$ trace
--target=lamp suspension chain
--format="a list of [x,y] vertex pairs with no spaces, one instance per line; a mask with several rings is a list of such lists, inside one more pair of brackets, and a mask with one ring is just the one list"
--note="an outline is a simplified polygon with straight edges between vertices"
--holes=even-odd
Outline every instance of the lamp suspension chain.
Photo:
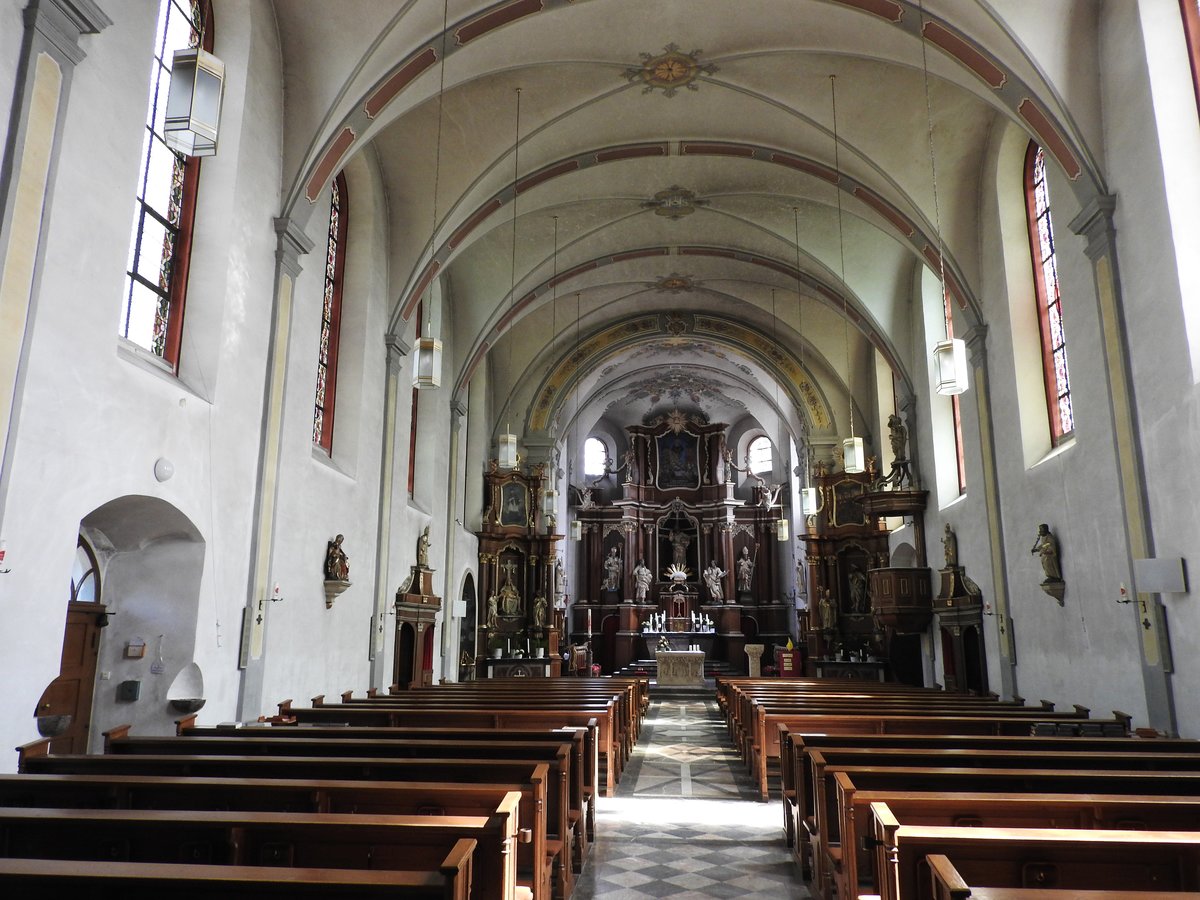
[[[507,354],[508,360],[507,371],[511,376],[513,353],[513,331],[515,307],[515,279],[517,238],[519,158],[521,88],[517,87],[515,91],[515,115],[513,153],[514,162],[513,197],[513,209],[511,234],[510,281],[507,345]],[[517,448],[517,438],[511,431],[510,422],[499,440],[499,464],[500,468],[517,469],[521,463]]]
[[[422,334],[422,322],[418,320],[415,330],[415,351],[413,355],[413,386],[419,389],[432,389],[440,386],[443,348],[441,340],[433,336],[431,325],[433,314],[433,293],[435,280],[431,278],[424,310],[424,334]],[[439,79],[437,121],[435,148],[435,168],[432,191],[432,214],[429,244],[430,248],[429,266],[432,271],[437,248],[438,213],[444,110],[446,37],[448,29],[448,0],[443,1],[443,22]]]
[[957,395],[966,391],[968,386],[967,364],[965,342],[952,336],[952,311],[946,276],[945,254],[940,225],[940,208],[936,166],[936,160],[928,63],[926,41],[923,36],[925,20],[923,0],[919,2],[923,81],[927,118],[927,136],[929,151],[934,214],[934,223],[939,272],[940,301],[945,325],[944,340],[935,343],[933,354],[936,392],[943,395]]
[[843,212],[840,161],[840,143],[837,124],[836,75],[830,74],[832,106],[835,173],[837,178],[836,192],[838,225],[839,256],[843,312],[843,326],[846,367],[846,378],[850,436],[843,441],[843,468],[849,475],[864,472],[863,445],[862,439],[855,437],[853,415],[852,365],[849,344],[849,325],[847,289],[845,267]]

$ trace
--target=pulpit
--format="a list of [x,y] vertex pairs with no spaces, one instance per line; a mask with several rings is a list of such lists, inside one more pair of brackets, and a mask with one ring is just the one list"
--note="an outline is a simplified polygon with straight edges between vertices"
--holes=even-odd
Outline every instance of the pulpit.
[[419,564],[412,567],[409,582],[397,592],[395,603],[395,633],[392,684],[405,688],[415,685],[428,686],[432,685],[435,617],[440,607],[440,597],[432,594],[432,570]]

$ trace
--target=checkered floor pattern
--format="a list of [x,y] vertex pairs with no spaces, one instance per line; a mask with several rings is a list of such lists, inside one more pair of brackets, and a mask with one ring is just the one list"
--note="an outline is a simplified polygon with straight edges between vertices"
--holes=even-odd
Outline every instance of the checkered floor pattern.
[[653,702],[643,726],[641,738],[614,798],[600,798],[597,810],[597,840],[572,899],[639,900],[651,898],[806,898],[810,896],[799,880],[782,837],[782,813],[777,802],[760,803],[735,751],[729,745],[715,699],[666,699]]

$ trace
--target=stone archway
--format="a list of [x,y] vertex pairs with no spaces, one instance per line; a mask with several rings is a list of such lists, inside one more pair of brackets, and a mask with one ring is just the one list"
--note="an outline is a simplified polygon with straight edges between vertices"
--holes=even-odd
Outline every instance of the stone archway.
[[[170,503],[152,496],[128,495],[107,502],[84,516],[78,532],[94,550],[102,601],[91,613],[94,626],[82,637],[77,623],[73,629],[70,615],[64,641],[64,659],[79,650],[81,639],[94,653],[95,687],[80,684],[80,691],[93,691],[88,721],[78,723],[82,735],[78,751],[98,752],[103,731],[120,724],[130,723],[139,734],[162,735],[173,734],[175,713],[168,701],[168,689],[180,671],[193,662],[200,591],[206,545],[202,535],[188,517]],[[72,611],[89,604],[72,601]]]

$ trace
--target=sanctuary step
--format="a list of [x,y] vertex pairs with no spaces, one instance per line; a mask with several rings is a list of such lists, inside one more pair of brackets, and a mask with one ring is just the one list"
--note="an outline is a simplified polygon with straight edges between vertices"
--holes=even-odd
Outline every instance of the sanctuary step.
[[[636,660],[627,665],[616,674],[622,677],[647,676],[653,679],[657,677],[657,660],[652,658]],[[706,658],[704,664],[704,678],[709,679],[719,676],[729,676],[739,674],[725,661]]]

